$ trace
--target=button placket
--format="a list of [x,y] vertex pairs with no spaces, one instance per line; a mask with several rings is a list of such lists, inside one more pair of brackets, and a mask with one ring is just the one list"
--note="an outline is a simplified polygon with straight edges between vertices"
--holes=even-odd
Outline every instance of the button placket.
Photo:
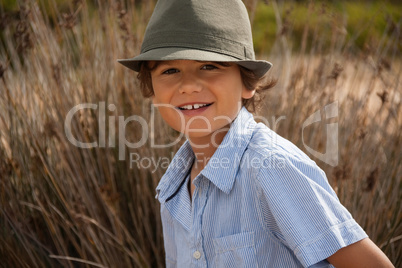
[[199,176],[196,187],[197,192],[193,199],[193,210],[194,208],[193,215],[194,245],[193,252],[192,256],[194,261],[197,266],[205,264],[205,260],[203,256],[202,239],[201,231],[202,229],[202,216],[205,203],[206,193],[206,187],[205,178]]

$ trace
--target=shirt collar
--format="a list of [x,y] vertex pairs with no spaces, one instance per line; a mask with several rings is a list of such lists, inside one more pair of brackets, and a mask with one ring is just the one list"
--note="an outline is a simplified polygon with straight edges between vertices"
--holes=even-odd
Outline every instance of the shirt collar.
[[169,197],[175,193],[182,184],[183,180],[185,180],[187,174],[189,173],[195,157],[188,139],[180,148],[175,155],[170,163],[168,168],[165,173],[162,177],[156,189],[157,194],[155,198],[158,198],[161,203],[164,203]]
[[248,112],[246,108],[243,107],[236,118],[233,122],[227,134],[225,135],[224,139],[209,161],[206,167],[201,172],[201,174],[210,180],[217,187],[224,192],[228,194],[232,189],[240,164],[243,155],[250,141],[253,131],[253,124],[255,124],[252,114]]
[[[219,189],[228,194],[232,189],[240,164],[241,159],[250,141],[253,131],[255,123],[253,116],[247,109],[243,107],[236,118],[231,125],[229,130],[222,142],[209,161],[207,165],[200,173],[216,185]],[[194,160],[194,155],[189,141],[186,141],[176,154],[156,189],[157,193],[157,197],[161,203],[165,202],[168,198],[176,192],[189,172]]]

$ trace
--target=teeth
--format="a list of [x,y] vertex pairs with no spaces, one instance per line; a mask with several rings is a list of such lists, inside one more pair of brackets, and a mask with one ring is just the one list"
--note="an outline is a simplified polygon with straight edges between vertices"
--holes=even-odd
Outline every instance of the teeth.
[[192,105],[186,105],[179,107],[180,109],[187,110],[198,109],[208,105],[209,104],[196,104]]

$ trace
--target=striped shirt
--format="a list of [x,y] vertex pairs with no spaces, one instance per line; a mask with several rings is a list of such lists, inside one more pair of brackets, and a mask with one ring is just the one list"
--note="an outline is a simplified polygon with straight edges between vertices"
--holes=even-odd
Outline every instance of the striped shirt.
[[341,248],[365,238],[366,234],[342,205],[328,182],[325,174],[314,162],[292,143],[276,134],[263,124],[255,122],[252,115],[246,109],[242,108],[223,141],[205,167],[194,180],[195,190],[191,200],[187,186],[190,179],[189,173],[194,159],[194,154],[188,140],[178,151],[156,189],[157,197],[161,204],[161,211],[167,267],[334,267],[325,260]]

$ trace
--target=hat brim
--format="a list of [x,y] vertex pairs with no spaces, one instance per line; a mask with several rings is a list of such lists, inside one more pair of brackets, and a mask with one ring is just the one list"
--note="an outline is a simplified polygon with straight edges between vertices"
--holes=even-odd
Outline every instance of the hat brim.
[[226,62],[232,62],[244,67],[254,72],[255,75],[259,78],[265,75],[272,65],[270,62],[262,60],[240,60],[234,57],[215,52],[186,48],[169,47],[165,48],[159,48],[150,50],[137,56],[133,58],[127,59],[122,59],[116,60],[121,64],[135,71],[139,72],[140,68],[141,62],[146,61],[154,61],[177,60],[192,60],[203,61]]

